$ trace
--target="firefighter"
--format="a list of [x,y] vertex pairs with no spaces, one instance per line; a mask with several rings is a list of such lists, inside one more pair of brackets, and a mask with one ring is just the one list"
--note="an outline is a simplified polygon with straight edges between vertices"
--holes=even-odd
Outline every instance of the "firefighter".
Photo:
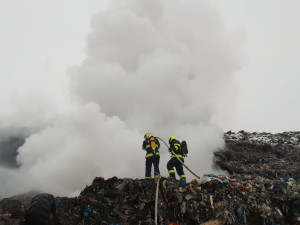
[[186,185],[186,175],[184,174],[183,167],[182,163],[175,157],[177,156],[183,163],[184,161],[184,154],[182,150],[182,147],[181,142],[180,142],[173,136],[172,135],[169,139],[170,148],[169,149],[170,153],[172,150],[176,155],[176,156],[172,154],[171,158],[167,164],[167,167],[169,175],[171,178],[176,179],[174,167],[176,168],[176,171],[180,178],[180,185],[183,187],[187,186]]
[[154,167],[154,176],[155,178],[159,178],[160,177],[159,164],[160,158],[160,154],[158,150],[160,148],[160,144],[157,138],[153,137],[151,133],[150,132],[146,132],[144,136],[145,140],[143,142],[142,149],[146,151],[146,167],[145,178],[151,178],[151,173],[152,163]]

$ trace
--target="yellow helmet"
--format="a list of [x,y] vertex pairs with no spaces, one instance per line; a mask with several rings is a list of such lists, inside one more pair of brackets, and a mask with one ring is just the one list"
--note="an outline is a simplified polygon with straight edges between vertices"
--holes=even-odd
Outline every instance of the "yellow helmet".
[[147,138],[150,138],[152,136],[151,132],[147,131],[144,136],[145,140]]
[[175,138],[177,137],[171,136],[169,139],[169,143],[173,142],[171,141],[173,140],[177,139]]

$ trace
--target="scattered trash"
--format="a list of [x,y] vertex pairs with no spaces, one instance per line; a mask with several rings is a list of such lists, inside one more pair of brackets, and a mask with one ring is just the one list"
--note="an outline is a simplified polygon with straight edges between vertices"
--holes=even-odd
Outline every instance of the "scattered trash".
[[5,219],[7,219],[11,217],[11,214],[0,214],[0,220]]

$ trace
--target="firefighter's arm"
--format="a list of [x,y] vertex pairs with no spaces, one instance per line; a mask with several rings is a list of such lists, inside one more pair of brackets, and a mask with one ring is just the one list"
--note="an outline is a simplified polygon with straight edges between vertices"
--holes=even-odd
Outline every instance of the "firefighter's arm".
[[160,143],[158,139],[156,139],[157,150],[158,149],[160,148]]
[[142,147],[142,149],[146,151],[146,146],[147,144],[144,140]]
[[174,151],[174,145],[171,144],[169,148],[169,152]]

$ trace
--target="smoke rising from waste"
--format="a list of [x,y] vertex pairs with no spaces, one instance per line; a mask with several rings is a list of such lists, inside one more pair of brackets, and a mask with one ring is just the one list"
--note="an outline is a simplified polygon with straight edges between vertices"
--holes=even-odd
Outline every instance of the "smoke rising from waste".
[[[239,68],[235,55],[235,50],[229,38],[224,36],[221,21],[216,10],[205,1],[187,1],[173,0],[167,1],[113,0],[107,10],[100,12],[92,18],[91,31],[86,38],[86,58],[83,63],[70,69],[70,95],[77,103],[66,112],[56,115],[45,128],[27,138],[25,143],[18,151],[17,161],[20,166],[15,175],[7,179],[7,170],[0,170],[3,178],[8,180],[1,190],[3,195],[33,189],[38,189],[59,195],[68,195],[79,191],[95,177],[100,176],[107,178],[113,176],[139,178],[144,178],[144,153],[141,149],[144,132],[148,130],[167,141],[169,137],[175,135],[178,139],[187,141],[191,157],[186,158],[186,162],[193,171],[200,175],[211,171],[212,152],[223,146],[223,132],[219,126],[213,123],[213,118],[224,113],[229,109],[224,108],[224,101],[229,108],[234,104],[235,83],[232,76]],[[167,176],[166,163],[170,157],[166,147],[161,143],[161,159],[160,168],[162,176]],[[194,178],[187,172],[188,179]]]

